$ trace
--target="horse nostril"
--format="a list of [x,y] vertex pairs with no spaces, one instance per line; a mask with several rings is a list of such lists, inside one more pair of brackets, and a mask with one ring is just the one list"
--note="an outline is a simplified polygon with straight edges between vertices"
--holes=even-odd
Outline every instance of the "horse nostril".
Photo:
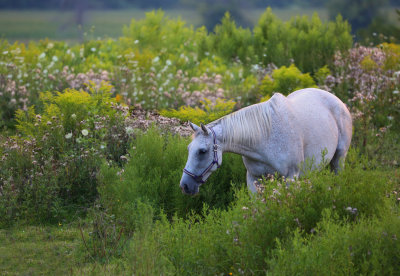
[[188,184],[181,184],[180,187],[182,191],[182,193],[186,193],[188,188],[187,185]]
[[183,192],[187,194],[189,193],[189,188],[187,184],[183,184],[183,186],[181,186],[182,192]]

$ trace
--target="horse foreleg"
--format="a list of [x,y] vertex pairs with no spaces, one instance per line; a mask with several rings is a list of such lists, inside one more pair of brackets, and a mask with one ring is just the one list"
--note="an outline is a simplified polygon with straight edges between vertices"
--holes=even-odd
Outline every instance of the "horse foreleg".
[[246,175],[247,181],[247,186],[249,190],[253,193],[256,193],[257,191],[257,189],[255,183],[257,182],[258,178],[247,171],[247,177]]

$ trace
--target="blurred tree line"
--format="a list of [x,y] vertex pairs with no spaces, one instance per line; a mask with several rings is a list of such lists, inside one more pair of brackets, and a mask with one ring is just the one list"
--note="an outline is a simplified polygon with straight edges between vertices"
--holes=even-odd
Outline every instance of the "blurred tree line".
[[144,8],[161,8],[165,9],[170,8],[182,7],[182,5],[188,5],[200,2],[206,2],[211,9],[213,5],[227,6],[236,5],[239,7],[243,7],[264,8],[268,6],[275,7],[284,7],[296,5],[310,7],[324,7],[329,3],[331,7],[335,7],[337,3],[340,7],[344,3],[349,3],[349,5],[356,3],[361,6],[371,5],[379,5],[383,6],[387,2],[393,5],[398,5],[400,4],[398,0],[317,0],[214,0],[210,1],[182,0],[0,0],[0,9],[55,9],[59,8],[72,9],[81,2],[85,2],[88,8],[97,8],[111,9],[131,7]]
[[239,26],[249,27],[250,23],[245,15],[246,10],[250,8],[265,8],[269,6],[274,8],[297,7],[309,7],[327,8],[330,19],[335,19],[339,13],[351,24],[353,33],[360,37],[370,36],[376,33],[385,33],[384,37],[400,39],[400,32],[399,28],[388,22],[387,17],[382,11],[384,7],[392,6],[396,7],[400,6],[399,0],[201,0],[203,1],[195,0],[0,0],[0,9],[51,9],[72,10],[76,10],[76,18],[75,23],[82,26],[84,22],[84,13],[90,9],[112,9],[131,8],[154,9],[160,8],[165,9],[180,8],[197,9],[203,18],[203,23],[209,30],[213,30],[214,26],[218,24],[227,11]]

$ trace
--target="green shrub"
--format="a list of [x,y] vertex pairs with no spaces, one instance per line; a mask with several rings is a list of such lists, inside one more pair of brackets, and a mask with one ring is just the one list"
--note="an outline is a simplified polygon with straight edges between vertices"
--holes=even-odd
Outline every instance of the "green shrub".
[[217,99],[215,104],[208,99],[204,99],[203,103],[204,109],[197,107],[183,106],[176,110],[173,109],[169,110],[163,110],[159,113],[166,117],[173,118],[177,118],[184,122],[189,121],[194,123],[200,125],[200,123],[206,124],[211,122],[224,116],[232,112],[236,102],[230,101],[225,101],[221,99]]
[[0,146],[2,155],[0,162],[0,189],[4,195],[0,197],[1,212],[0,224],[7,224],[19,219],[34,223],[45,222],[55,222],[67,218],[92,203],[97,195],[97,182],[96,175],[104,157],[119,164],[123,161],[120,154],[124,154],[130,139],[122,126],[126,110],[118,105],[112,106],[111,101],[110,86],[104,85],[98,89],[93,86],[89,88],[90,93],[68,89],[55,95],[48,92],[41,95],[44,111],[40,114],[36,114],[33,107],[29,108],[27,112],[20,110],[16,113],[18,136],[6,139]]
[[314,74],[314,78],[319,86],[323,86],[327,77],[332,74],[332,73],[328,67],[327,65],[324,66],[318,69],[318,71]]
[[185,26],[185,22],[180,20],[173,20],[164,16],[164,12],[160,10],[146,13],[145,19],[138,21],[132,19],[131,24],[124,27],[123,32],[125,37],[131,39],[130,43],[136,43],[140,49],[144,49],[151,50],[157,53],[161,52],[165,54],[180,53],[190,50],[193,51],[194,49],[193,41],[196,37],[193,28]]
[[279,92],[285,95],[287,95],[294,91],[304,88],[313,87],[317,87],[312,77],[308,74],[302,74],[300,70],[293,64],[289,67],[283,66],[280,68],[273,71],[271,76],[266,75],[262,81],[260,87],[260,92],[264,95],[271,96],[273,92]]
[[331,65],[333,62],[333,57],[336,51],[344,51],[348,49],[352,46],[352,38],[350,32],[350,27],[348,23],[343,21],[342,17],[338,16],[335,22],[322,23],[317,14],[314,14],[310,21],[306,16],[293,18],[288,22],[283,22],[274,15],[269,7],[261,16],[258,23],[254,29],[254,37],[256,45],[256,53],[264,65],[274,63],[278,66],[287,65],[291,64],[290,60],[293,59],[295,64],[301,71],[313,73],[325,65]]
[[362,274],[395,275],[400,268],[400,243],[397,241],[400,234],[400,221],[397,213],[386,215],[381,219],[377,218],[369,219],[364,218],[355,224],[344,224],[336,217],[327,211],[322,221],[318,224],[318,228],[315,230],[316,234],[303,237],[299,232],[295,232],[294,236],[284,244],[278,243],[278,246],[274,253],[275,257],[267,261],[271,268],[268,274],[275,275],[292,275],[296,274],[307,275],[358,275]]
[[[209,47],[208,52],[210,53],[214,53],[223,58],[229,62],[233,61],[234,59],[238,59],[245,64],[250,64],[256,60],[256,56],[254,54],[254,45],[252,32],[248,29],[244,29],[241,27],[237,28],[235,22],[231,18],[229,12],[226,12],[224,17],[222,19],[220,25],[216,25],[213,33],[209,34],[207,38]],[[205,53],[203,53],[204,58]]]
[[[128,221],[133,217],[132,212],[138,199],[150,203],[156,211],[162,209],[170,218],[176,213],[181,217],[185,216],[193,211],[199,213],[204,202],[214,208],[225,208],[233,198],[233,192],[230,185],[238,186],[245,181],[245,171],[240,156],[225,154],[222,167],[210,177],[206,184],[201,187],[199,196],[189,197],[182,194],[179,184],[186,161],[188,140],[168,134],[163,136],[154,128],[145,133],[138,134],[134,144],[134,148],[130,152],[129,162],[122,169],[104,165],[101,170],[101,185],[98,190],[105,206]],[[131,227],[135,227],[134,221]]]

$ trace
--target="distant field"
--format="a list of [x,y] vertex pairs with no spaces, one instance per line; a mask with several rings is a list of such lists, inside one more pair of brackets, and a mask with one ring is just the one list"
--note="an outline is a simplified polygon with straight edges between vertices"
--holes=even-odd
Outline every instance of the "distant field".
[[[2,10],[0,13],[0,37],[13,41],[19,40],[20,41],[38,40],[46,38],[57,40],[65,40],[74,41],[78,40],[80,31],[74,23],[74,12],[69,11],[65,12],[59,11],[12,11]],[[131,9],[125,10],[91,11],[86,14],[86,21],[84,29],[89,38],[106,37],[118,37],[122,35],[122,26],[130,24],[132,18],[139,19],[144,18],[145,14],[148,10]],[[193,10],[174,9],[165,11],[166,15],[173,19],[179,17],[190,25],[197,27],[202,25],[202,19],[200,14]],[[327,20],[327,14],[325,10],[319,9],[307,9],[292,8],[288,9],[273,9],[273,12],[284,21],[295,15],[307,15],[311,16],[314,12],[318,13],[322,19]],[[246,11],[246,16],[249,21],[255,24],[260,16],[264,11],[264,9]]]
[[[75,13],[70,11],[20,11],[0,10],[0,37],[12,41],[21,41],[26,42],[30,40],[38,40],[47,38],[57,40],[78,41],[80,31],[74,23]],[[130,24],[132,18],[140,19],[145,17],[145,13],[150,10],[130,9],[128,10],[118,10],[90,11],[86,13],[84,30],[86,34],[87,38],[108,37],[118,37],[122,35],[122,26]],[[311,16],[316,11],[322,20],[328,20],[328,15],[326,9],[316,9],[308,8],[292,7],[283,9],[273,9],[274,14],[283,20],[287,20],[296,15],[304,15]],[[197,27],[203,24],[201,15],[194,10],[177,9],[165,10],[166,15],[173,19],[179,17],[190,25]],[[245,12],[246,18],[255,25],[265,9],[250,9]],[[397,17],[395,13],[395,9],[388,9],[387,12],[390,21],[398,24]]]

